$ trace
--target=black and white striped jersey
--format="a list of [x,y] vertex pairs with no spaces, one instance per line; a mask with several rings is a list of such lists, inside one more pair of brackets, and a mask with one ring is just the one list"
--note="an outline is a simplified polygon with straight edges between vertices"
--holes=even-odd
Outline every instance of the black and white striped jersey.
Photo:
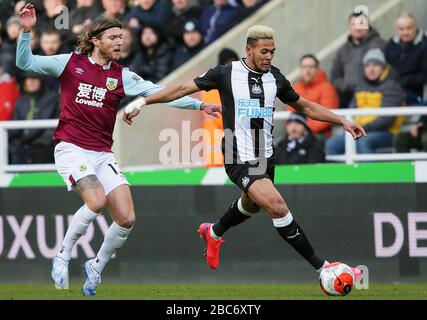
[[[273,154],[273,122],[274,104],[277,96],[283,103],[296,102],[300,97],[293,89],[289,81],[281,74],[280,70],[272,66],[268,72],[263,73],[250,69],[244,59],[225,65],[217,65],[204,74],[194,79],[196,85],[202,90],[218,89],[220,94],[223,112],[223,122],[226,138],[226,151],[232,147],[233,163],[258,160],[260,156],[270,158]],[[232,139],[227,139],[227,132],[232,132]]]

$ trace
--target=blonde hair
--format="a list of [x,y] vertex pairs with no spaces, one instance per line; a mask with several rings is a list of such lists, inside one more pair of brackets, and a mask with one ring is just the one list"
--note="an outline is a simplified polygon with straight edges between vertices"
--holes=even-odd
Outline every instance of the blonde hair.
[[271,28],[266,26],[260,25],[256,25],[251,27],[250,27],[247,32],[247,44],[253,45],[255,42],[261,39],[269,39],[274,40],[274,30]]
[[116,27],[121,28],[122,26],[119,20],[109,18],[101,18],[94,21],[83,29],[81,33],[78,37],[77,50],[84,54],[90,54],[94,49],[94,45],[92,41],[93,36],[100,39],[104,31],[108,30],[108,29]]

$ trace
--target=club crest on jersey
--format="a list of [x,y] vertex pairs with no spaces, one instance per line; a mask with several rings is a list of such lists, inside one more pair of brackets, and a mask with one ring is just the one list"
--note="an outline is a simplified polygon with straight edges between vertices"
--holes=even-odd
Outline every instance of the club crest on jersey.
[[251,89],[252,93],[256,94],[260,94],[262,93],[262,89],[261,88],[258,84],[254,84]]
[[86,171],[87,169],[88,168],[84,165],[81,165],[79,169],[81,171]]
[[108,77],[106,81],[106,86],[109,90],[113,90],[117,88],[118,80],[118,79]]

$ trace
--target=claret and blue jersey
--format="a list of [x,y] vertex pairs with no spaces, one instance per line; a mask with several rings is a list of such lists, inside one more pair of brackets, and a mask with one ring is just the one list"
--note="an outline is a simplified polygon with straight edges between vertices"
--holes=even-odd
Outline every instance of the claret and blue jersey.
[[[54,135],[55,142],[66,141],[88,150],[111,152],[113,141],[112,136],[116,119],[117,110],[120,100],[125,96],[148,96],[164,88],[143,79],[138,75],[128,69],[113,61],[103,66],[98,65],[90,56],[76,52],[52,56],[38,56],[32,54],[30,43],[32,33],[21,33],[18,43],[16,63],[21,69],[34,71],[42,75],[54,76],[60,79],[61,99],[61,113],[58,126],[55,130]],[[196,110],[200,109],[201,101],[187,97],[183,97],[167,104],[170,106]]]

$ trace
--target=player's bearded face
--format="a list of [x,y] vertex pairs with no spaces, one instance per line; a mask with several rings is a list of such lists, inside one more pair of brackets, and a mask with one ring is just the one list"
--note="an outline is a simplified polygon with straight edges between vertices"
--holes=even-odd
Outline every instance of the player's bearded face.
[[107,30],[103,33],[101,38],[98,44],[98,48],[101,55],[108,60],[114,60],[116,61],[120,59],[120,55],[121,49],[123,43],[122,36],[122,32],[120,28],[115,27]]
[[274,40],[268,39],[261,39],[256,42],[255,46],[251,48],[248,53],[248,57],[252,62],[256,69],[263,72],[267,72],[270,69],[272,60],[274,56],[275,48],[274,44]]

